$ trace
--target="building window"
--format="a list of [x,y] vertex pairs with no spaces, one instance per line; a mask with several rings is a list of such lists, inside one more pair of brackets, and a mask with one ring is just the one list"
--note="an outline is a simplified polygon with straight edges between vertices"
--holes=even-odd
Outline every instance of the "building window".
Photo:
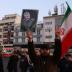
[[39,44],[40,40],[40,37],[37,37],[37,41]]
[[16,39],[14,39],[13,41],[15,44],[16,40]]
[[11,25],[15,24],[13,23],[15,22],[10,22]]
[[22,32],[22,36],[25,36],[25,32]]
[[0,35],[0,38],[2,38],[2,35]]
[[12,31],[10,36],[13,37],[13,33]]
[[22,32],[20,32],[19,31],[18,36],[22,36]]
[[14,36],[16,36],[16,33],[14,31]]
[[10,44],[13,44],[13,39],[10,39]]
[[3,36],[5,38],[9,37],[8,36],[8,33],[4,33]]
[[51,25],[53,23],[51,22],[45,22],[46,25]]
[[4,39],[3,42],[3,44],[8,44],[8,40],[6,39]]
[[3,30],[4,31],[8,31],[8,27],[4,27]]
[[37,42],[37,38],[35,37],[33,37],[33,41],[36,43]]
[[25,42],[25,38],[22,38],[22,42],[24,43]]
[[2,32],[2,29],[0,29],[0,32]]
[[47,32],[51,32],[52,30],[52,28],[48,28],[44,30]]
[[16,32],[16,36],[18,36],[18,32]]
[[18,42],[22,42],[22,38],[20,38],[19,37]]
[[52,35],[48,35],[50,36],[46,36],[46,38],[52,38]]
[[40,34],[40,29],[38,29],[37,32],[37,34]]
[[15,38],[15,42],[18,43],[18,38]]
[[14,26],[11,26],[11,30],[14,31]]

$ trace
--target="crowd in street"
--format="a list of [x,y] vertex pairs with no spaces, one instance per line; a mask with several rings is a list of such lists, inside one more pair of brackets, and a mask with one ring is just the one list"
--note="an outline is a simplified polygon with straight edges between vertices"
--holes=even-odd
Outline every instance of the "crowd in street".
[[[19,61],[19,64],[20,72],[72,72],[72,55],[68,54],[67,54],[62,58],[60,60],[60,53],[61,55],[59,47],[60,49],[61,47],[60,38],[56,36],[57,38],[55,41],[55,47],[54,52],[52,56],[50,55],[50,51],[48,47],[49,46],[43,45],[45,46],[41,46],[44,48],[34,48],[34,44],[32,38],[32,33],[30,32],[27,33],[28,41],[28,52],[27,52],[23,50],[19,51],[20,50],[14,50],[12,54],[9,58],[8,65],[7,63],[7,68],[8,72],[18,72],[17,65]],[[3,65],[3,63],[1,51],[0,52],[0,72],[4,72]]]

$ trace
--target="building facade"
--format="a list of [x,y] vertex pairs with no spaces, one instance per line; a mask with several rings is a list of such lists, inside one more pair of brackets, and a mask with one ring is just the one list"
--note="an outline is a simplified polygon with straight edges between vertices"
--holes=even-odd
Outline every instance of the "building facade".
[[10,15],[5,15],[2,19],[1,21],[0,19],[0,44],[4,46],[5,47],[13,46],[13,39],[14,31],[14,27],[19,24],[20,24],[20,21],[21,17],[19,15],[15,14],[8,14]]
[[[43,23],[38,23],[36,27],[36,32],[33,33],[33,38],[34,44],[48,44],[48,42],[51,46],[51,43],[54,43],[55,35],[55,27],[57,26],[61,26],[61,22],[63,17],[63,15],[52,15],[54,16],[49,16],[43,17]],[[20,32],[20,25],[18,26],[16,26],[14,34],[14,45],[26,45],[27,44],[27,40],[25,32]]]
[[[16,26],[14,34],[14,40],[13,44],[16,46],[17,46],[20,45],[18,46],[25,45],[27,44],[27,40],[26,33],[24,32],[20,32],[20,25],[19,25],[17,26]],[[42,33],[43,23],[39,23],[41,24],[37,24],[36,31],[37,32],[33,32],[33,38],[34,44],[42,44],[43,40],[42,42]]]
[[63,15],[51,15],[53,16],[49,16],[43,17],[43,33],[44,31],[43,36],[43,42],[47,43],[47,42],[51,43],[49,42],[54,42],[55,36],[55,29],[56,27],[60,27],[61,26],[62,18],[63,20]]
[[[2,19],[1,21],[0,19],[0,44],[4,44],[2,45],[6,46],[21,45],[26,45],[27,43],[27,38],[25,32],[20,32],[20,28],[21,16],[20,16],[16,14],[11,14],[9,15],[5,15]],[[63,15],[51,15],[53,16],[49,16],[43,17],[43,23],[37,23],[36,30],[36,32],[33,32],[33,38],[34,44],[41,44],[53,42],[54,44],[55,34],[55,27],[57,26],[61,26],[61,22],[63,17]]]

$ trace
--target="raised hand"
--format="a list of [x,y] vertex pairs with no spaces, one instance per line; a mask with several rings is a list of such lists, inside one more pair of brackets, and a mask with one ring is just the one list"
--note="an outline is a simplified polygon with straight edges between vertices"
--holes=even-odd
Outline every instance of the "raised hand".
[[27,31],[26,33],[28,40],[28,41],[32,42],[32,32],[31,31]]

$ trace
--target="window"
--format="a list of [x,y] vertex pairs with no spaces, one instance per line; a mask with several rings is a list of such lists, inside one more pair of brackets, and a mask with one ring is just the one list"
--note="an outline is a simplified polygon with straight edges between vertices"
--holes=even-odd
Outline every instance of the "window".
[[15,24],[13,23],[15,22],[10,22],[11,25]]
[[25,38],[22,38],[22,42],[24,43],[25,42]]
[[13,33],[12,31],[10,36],[13,37]]
[[16,36],[18,36],[18,32],[16,32]]
[[14,26],[11,26],[11,30],[14,30]]
[[2,38],[2,35],[0,35],[0,38]]
[[10,39],[10,44],[13,44],[13,39]]
[[3,37],[7,37],[6,38],[9,36],[7,35],[9,34],[5,33],[4,32]]
[[6,39],[4,39],[3,42],[3,44],[8,44],[8,40]]
[[4,27],[3,30],[4,31],[8,31],[8,27]]
[[52,28],[48,28],[44,30],[47,32],[51,32],[52,30]]
[[40,37],[37,37],[37,42],[40,42]]
[[15,44],[16,40],[16,39],[14,39],[13,41]]
[[0,29],[0,32],[2,32],[2,29]]
[[16,36],[16,33],[14,31],[14,36]]
[[22,32],[20,32],[19,31],[18,36],[22,36]]
[[15,42],[17,43],[18,42],[18,38],[15,38]]
[[51,22],[45,22],[46,25],[51,25],[53,23]]
[[18,42],[22,42],[22,38],[20,38],[19,37]]
[[3,35],[4,38],[7,38],[7,35]]
[[26,33],[22,32],[22,36],[25,36],[25,34]]
[[37,29],[37,34],[40,34],[40,29]]
[[46,38],[52,38],[52,35],[48,35],[50,36],[46,36]]

